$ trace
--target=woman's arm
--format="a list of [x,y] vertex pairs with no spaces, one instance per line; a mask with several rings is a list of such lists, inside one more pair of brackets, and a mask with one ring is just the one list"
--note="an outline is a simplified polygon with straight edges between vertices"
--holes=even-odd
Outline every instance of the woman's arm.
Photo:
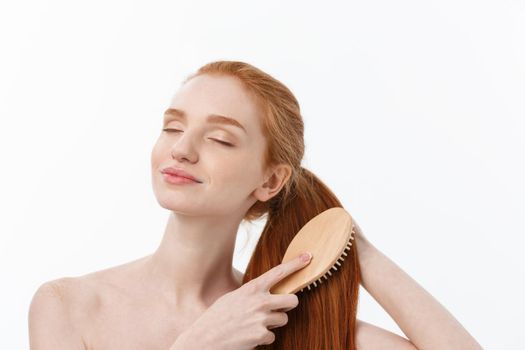
[[443,349],[452,350],[484,350],[481,346],[453,316],[428,292],[391,260],[368,241],[354,220],[356,228],[356,241],[362,279],[361,284],[394,320],[403,332],[419,350]]

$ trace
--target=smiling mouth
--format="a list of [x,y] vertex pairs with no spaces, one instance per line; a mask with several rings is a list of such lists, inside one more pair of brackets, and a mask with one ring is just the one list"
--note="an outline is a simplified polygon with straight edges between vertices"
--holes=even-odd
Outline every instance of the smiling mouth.
[[173,177],[179,177],[188,179],[198,183],[199,183],[203,182],[199,180],[192,175],[186,172],[185,170],[169,167],[162,170],[161,171],[163,174],[172,176]]
[[197,184],[202,183],[185,177],[164,173],[163,176],[165,181],[172,184]]

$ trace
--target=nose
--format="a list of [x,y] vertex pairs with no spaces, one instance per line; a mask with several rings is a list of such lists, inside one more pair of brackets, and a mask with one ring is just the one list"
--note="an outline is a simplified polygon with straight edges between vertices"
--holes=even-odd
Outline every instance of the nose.
[[193,163],[198,160],[198,155],[191,140],[190,133],[186,132],[179,137],[177,141],[173,144],[171,148],[171,152],[172,158],[178,161],[182,162],[185,160]]

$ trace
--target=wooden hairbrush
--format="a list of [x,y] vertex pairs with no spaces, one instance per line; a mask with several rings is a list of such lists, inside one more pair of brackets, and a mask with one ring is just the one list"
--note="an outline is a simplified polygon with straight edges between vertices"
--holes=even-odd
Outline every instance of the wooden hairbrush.
[[288,262],[296,257],[304,251],[308,251],[312,253],[312,257],[308,265],[286,277],[273,286],[269,291],[273,294],[281,294],[301,292],[307,287],[309,291],[312,287],[317,287],[317,283],[322,283],[324,279],[328,279],[332,274],[332,270],[337,271],[337,266],[340,266],[352,244],[355,232],[353,222],[349,213],[341,207],[333,207],[322,212],[311,219],[303,226],[291,241],[282,259],[282,263]]

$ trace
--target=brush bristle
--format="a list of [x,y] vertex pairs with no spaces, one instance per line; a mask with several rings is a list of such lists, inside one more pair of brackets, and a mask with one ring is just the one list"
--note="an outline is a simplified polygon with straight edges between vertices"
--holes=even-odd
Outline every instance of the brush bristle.
[[323,282],[322,279],[328,280],[330,275],[331,276],[332,276],[332,272],[330,270],[338,271],[337,266],[341,266],[341,262],[344,261],[344,257],[348,256],[347,252],[345,252],[351,249],[352,244],[351,240],[354,240],[354,237],[355,231],[353,226],[352,231],[349,240],[346,245],[343,251],[341,256],[337,259],[334,265],[323,275],[318,279],[314,281],[308,285],[302,288],[300,291],[301,292],[307,288],[310,290],[316,287],[317,287],[317,283],[321,284]]

